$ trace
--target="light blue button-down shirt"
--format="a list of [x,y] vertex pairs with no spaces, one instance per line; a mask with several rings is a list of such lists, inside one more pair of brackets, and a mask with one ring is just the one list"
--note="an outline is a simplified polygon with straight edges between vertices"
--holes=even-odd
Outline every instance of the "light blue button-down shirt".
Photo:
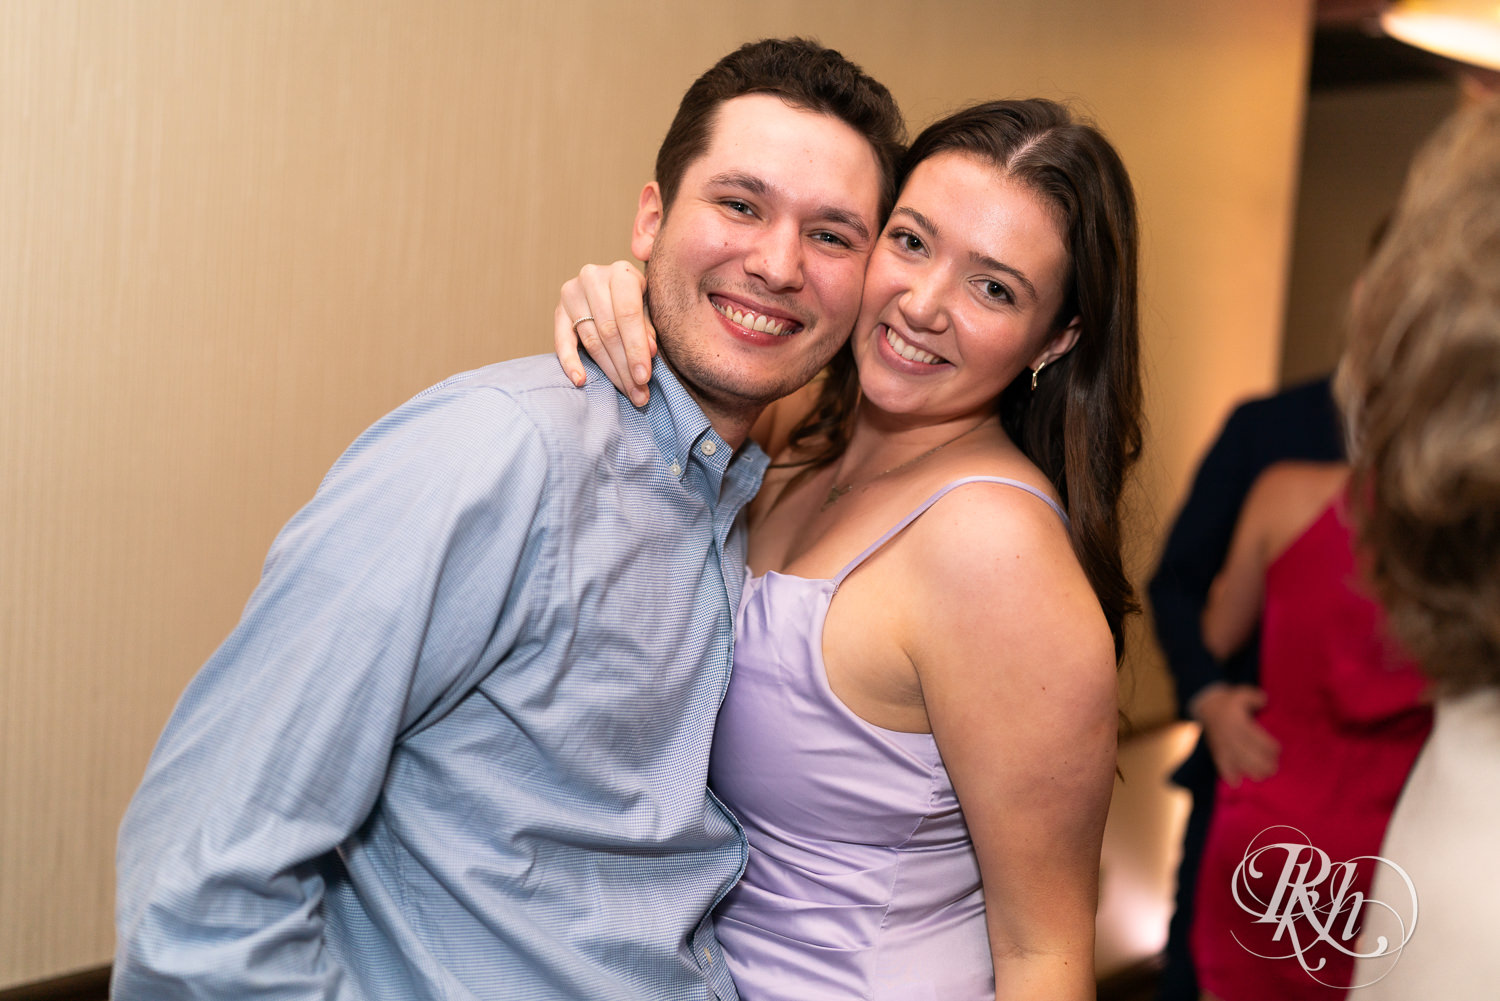
[[659,361],[650,404],[638,412],[593,369],[587,389],[575,390],[550,355],[496,365],[440,383],[381,420],[350,448],[275,542],[241,623],[188,687],[168,725],[120,830],[116,1001],[192,999],[727,999],[736,996],[706,915],[741,873],[746,849],[737,823],[706,787],[710,740],[730,671],[733,619],[743,581],[744,539],[737,513],[758,487],[767,459],[753,444],[734,454]]

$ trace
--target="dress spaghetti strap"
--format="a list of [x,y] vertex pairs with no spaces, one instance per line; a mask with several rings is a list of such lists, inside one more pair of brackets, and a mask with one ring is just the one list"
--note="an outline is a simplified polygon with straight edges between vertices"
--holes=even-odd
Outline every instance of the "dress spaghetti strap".
[[1040,490],[1026,483],[1006,477],[984,476],[970,476],[955,480],[943,486],[845,566],[834,579],[835,591],[851,572],[954,488],[977,482],[995,483],[1020,489],[1040,499],[1053,509],[1066,527],[1070,523],[1067,515],[1050,497]]

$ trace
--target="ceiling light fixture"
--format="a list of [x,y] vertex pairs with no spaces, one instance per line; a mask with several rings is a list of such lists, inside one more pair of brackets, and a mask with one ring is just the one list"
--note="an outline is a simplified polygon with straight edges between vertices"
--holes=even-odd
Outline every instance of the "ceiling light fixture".
[[1401,41],[1448,58],[1493,70],[1500,70],[1500,0],[1396,0],[1380,16],[1381,26],[1388,35]]

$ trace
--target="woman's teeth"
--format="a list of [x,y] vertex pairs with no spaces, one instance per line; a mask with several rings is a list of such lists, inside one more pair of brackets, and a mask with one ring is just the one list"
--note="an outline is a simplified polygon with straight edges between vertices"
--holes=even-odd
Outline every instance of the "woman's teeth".
[[886,340],[893,350],[904,359],[924,364],[934,365],[943,363],[944,359],[929,352],[923,350],[907,342],[894,332],[891,328],[886,327]]

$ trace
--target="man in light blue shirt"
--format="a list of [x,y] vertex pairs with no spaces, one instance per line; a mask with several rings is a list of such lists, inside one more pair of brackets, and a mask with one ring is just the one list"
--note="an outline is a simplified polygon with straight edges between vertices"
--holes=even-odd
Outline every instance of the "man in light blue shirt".
[[707,915],[744,866],[743,833],[705,785],[710,739],[727,680],[745,553],[739,512],[758,487],[767,459],[746,437],[762,406],[807,380],[842,342],[856,317],[866,258],[892,196],[900,120],[888,93],[836,53],[795,39],[750,44],[720,61],[685,96],[642,197],[632,244],[646,266],[659,347],[649,404],[637,410],[600,376],[576,390],[548,355],[461,374],[421,394],[361,435],[275,542],[241,623],[190,685],[168,724],[120,830],[116,1001],[192,999],[734,999]]

